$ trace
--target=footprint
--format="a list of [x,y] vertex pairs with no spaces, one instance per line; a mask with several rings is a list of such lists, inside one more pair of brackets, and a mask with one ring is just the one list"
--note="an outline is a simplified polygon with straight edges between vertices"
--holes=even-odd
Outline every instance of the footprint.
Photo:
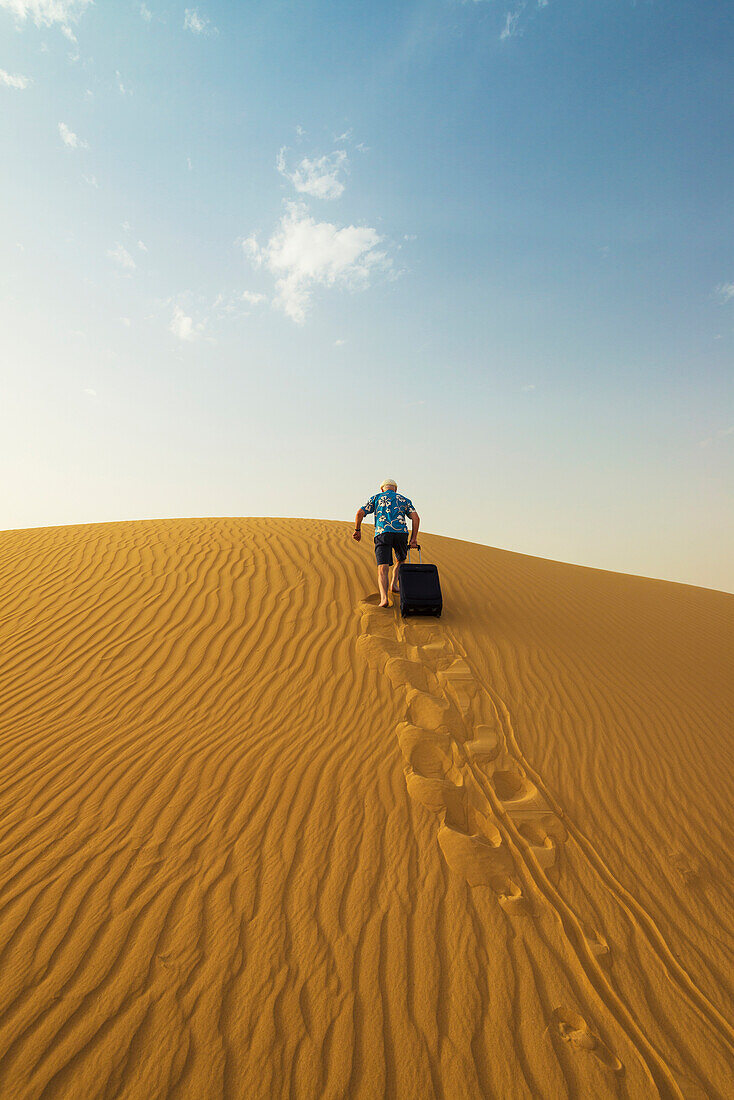
[[451,706],[445,699],[416,690],[412,690],[408,696],[408,715],[412,723],[431,730],[447,725],[451,714]]
[[545,813],[541,811],[515,811],[512,816],[521,836],[531,845],[533,853],[538,863],[544,870],[553,866],[556,862],[559,845],[566,840],[567,834],[564,826],[556,815]]
[[459,821],[466,820],[466,792],[462,786],[448,779],[423,776],[409,766],[405,768],[407,790],[410,797],[431,811],[437,813],[444,812]]
[[395,640],[394,620],[385,610],[370,606],[367,601],[363,601],[363,611],[360,621],[361,633]]
[[429,729],[407,722],[402,722],[395,729],[401,751],[406,762],[424,774],[443,777],[452,765],[452,742],[448,731],[441,729]]
[[669,858],[670,862],[685,886],[694,889],[701,888],[704,884],[704,880],[700,864],[693,858],[680,849],[676,849],[669,852]]
[[471,706],[471,701],[478,691],[478,685],[466,661],[462,658],[454,658],[451,662],[437,671],[437,677],[442,687],[453,699],[462,714],[468,713]]
[[402,648],[396,640],[385,637],[363,634],[358,637],[356,644],[357,651],[361,658],[365,660],[370,667],[382,672],[388,660],[401,654]]
[[473,738],[465,743],[465,747],[471,759],[479,764],[490,762],[498,755],[501,748],[500,733],[497,728],[487,725],[476,725]]
[[587,945],[598,961],[602,966],[607,967],[611,966],[612,960],[611,951],[607,941],[596,929],[589,925],[584,924],[583,929],[585,940]]
[[514,868],[511,855],[502,841],[495,845],[485,836],[465,831],[461,828],[447,824],[448,819],[443,821],[439,828],[438,835],[439,844],[448,865],[452,870],[462,875],[471,886],[489,885],[499,877],[507,876]]
[[514,879],[508,876],[494,876],[489,884],[497,895],[501,906],[507,912],[513,915],[530,912],[530,904],[523,894],[520,886]]
[[428,692],[428,682],[427,673],[423,665],[417,662],[409,660],[401,656],[390,656],[385,665],[384,672],[395,688],[412,687],[424,693]]
[[429,737],[422,737],[414,740],[405,738],[401,742],[401,749],[408,765],[419,774],[428,778],[442,779],[453,778],[457,770],[452,757],[451,744],[447,736],[444,740],[434,740]]
[[595,1033],[591,1029],[582,1016],[573,1010],[564,1008],[557,1008],[553,1013],[553,1019],[556,1030],[563,1040],[569,1043],[578,1050],[586,1051],[593,1055],[606,1067],[618,1073],[622,1068],[622,1063]]
[[539,793],[534,784],[523,776],[520,772],[513,770],[495,770],[491,777],[492,786],[498,798],[504,803],[524,803],[539,798]]

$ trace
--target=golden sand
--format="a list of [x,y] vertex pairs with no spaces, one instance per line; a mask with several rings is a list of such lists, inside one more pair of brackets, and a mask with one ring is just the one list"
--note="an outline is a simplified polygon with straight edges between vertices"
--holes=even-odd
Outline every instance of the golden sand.
[[408,1097],[412,1098],[727,1097],[733,1096],[733,836],[734,598],[723,593],[575,567],[424,535],[424,555],[441,568],[446,610],[441,620],[407,621],[376,607],[372,547],[349,541],[350,525],[322,522],[228,519],[106,524],[0,533],[0,739],[0,1098]]

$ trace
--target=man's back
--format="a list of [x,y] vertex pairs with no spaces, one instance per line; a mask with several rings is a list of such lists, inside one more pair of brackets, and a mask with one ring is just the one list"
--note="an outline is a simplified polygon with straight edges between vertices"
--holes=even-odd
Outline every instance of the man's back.
[[405,517],[411,515],[415,510],[411,500],[392,489],[386,489],[370,498],[363,507],[365,514],[375,513],[375,534],[386,532],[406,533],[407,529]]

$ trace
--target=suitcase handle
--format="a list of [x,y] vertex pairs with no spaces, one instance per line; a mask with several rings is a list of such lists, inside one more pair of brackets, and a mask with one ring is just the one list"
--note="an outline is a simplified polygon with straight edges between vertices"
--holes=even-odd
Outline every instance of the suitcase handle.
[[[419,563],[422,564],[421,549],[421,545],[417,543],[416,548],[419,554]],[[407,561],[410,562],[410,545],[407,552]]]

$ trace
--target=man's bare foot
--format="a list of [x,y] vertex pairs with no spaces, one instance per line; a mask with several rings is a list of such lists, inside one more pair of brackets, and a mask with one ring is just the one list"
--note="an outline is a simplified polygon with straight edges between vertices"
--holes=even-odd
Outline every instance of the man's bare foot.
[[386,608],[390,606],[389,601],[385,600],[387,601],[381,602],[380,601],[379,607],[382,608]]
[[394,587],[394,585],[391,589],[391,593],[392,592],[397,594],[400,591],[398,587]]

